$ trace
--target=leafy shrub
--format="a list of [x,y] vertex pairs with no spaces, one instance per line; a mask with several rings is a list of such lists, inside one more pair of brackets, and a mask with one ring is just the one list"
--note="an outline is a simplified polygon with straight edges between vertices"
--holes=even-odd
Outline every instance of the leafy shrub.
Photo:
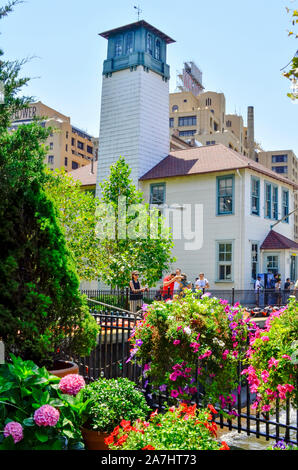
[[217,429],[217,425],[212,421],[213,417],[210,411],[217,413],[211,405],[209,409],[197,410],[196,405],[190,406],[184,403],[177,408],[173,407],[163,414],[152,413],[149,422],[138,420],[133,424],[128,421],[123,420],[105,440],[110,449],[119,450],[223,450],[230,450],[225,442],[219,442],[215,440]]
[[129,420],[134,420],[138,418],[144,419],[149,414],[150,409],[147,405],[143,394],[135,388],[135,384],[126,378],[110,379],[101,378],[87,385],[83,391],[84,400],[90,400],[88,411],[88,418],[83,426],[99,431],[110,432],[122,419]]
[[12,355],[12,362],[0,366],[0,430],[5,432],[0,432],[0,449],[25,450],[44,450],[79,449],[84,447],[81,437],[80,424],[89,401],[83,401],[83,391],[79,391],[76,396],[71,396],[64,393],[59,389],[60,378],[49,374],[45,368],[40,368],[31,361],[25,361]]

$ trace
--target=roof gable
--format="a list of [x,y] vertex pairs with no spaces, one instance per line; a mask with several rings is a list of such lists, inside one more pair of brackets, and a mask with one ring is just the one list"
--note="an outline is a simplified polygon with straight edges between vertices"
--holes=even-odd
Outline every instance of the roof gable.
[[273,230],[271,230],[263,242],[260,248],[260,249],[265,250],[274,249],[298,249],[298,243],[278,233]]

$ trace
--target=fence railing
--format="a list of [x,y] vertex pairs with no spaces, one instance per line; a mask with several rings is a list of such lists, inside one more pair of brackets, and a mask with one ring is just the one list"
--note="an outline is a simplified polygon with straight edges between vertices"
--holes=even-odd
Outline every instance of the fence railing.
[[[150,406],[161,411],[169,398],[166,394],[158,393],[151,393],[149,388],[144,389],[144,382],[141,366],[129,360],[131,348],[129,338],[141,317],[120,308],[115,309],[112,305],[104,311],[96,311],[99,304],[90,299],[88,301],[92,314],[101,328],[96,347],[88,357],[74,358],[79,365],[80,373],[88,381],[92,381],[102,377],[111,378],[126,377],[136,383],[139,388],[143,390]],[[298,412],[292,408],[288,399],[285,410],[281,411],[280,404],[276,401],[276,411],[274,415],[255,413],[251,406],[255,399],[255,394],[251,394],[248,384],[244,376],[241,376],[242,365],[239,364],[238,373],[239,387],[233,392],[236,398],[233,408],[237,410],[237,416],[233,419],[226,419],[221,415],[215,420],[221,428],[226,428],[258,437],[263,437],[276,440],[283,439],[287,442],[298,445]],[[197,384],[198,392],[193,401],[201,407],[204,400],[204,391],[201,385]],[[231,405],[227,412],[232,410]]]
[[[281,306],[286,305],[290,296],[295,294],[298,298],[298,292],[286,290],[281,290],[277,291],[273,289],[245,290],[238,290],[233,288],[228,290],[210,289],[203,289],[202,293],[209,293],[214,297],[221,298],[226,300],[233,305],[238,302],[243,306],[251,309],[256,307],[263,308],[270,306]],[[81,290],[81,292],[91,299],[95,300],[124,309],[129,309],[129,290],[127,287],[124,291],[108,290]],[[155,300],[162,300],[160,290],[151,289],[147,292],[144,292],[143,297],[144,303],[151,303]],[[176,295],[178,292],[174,292]]]

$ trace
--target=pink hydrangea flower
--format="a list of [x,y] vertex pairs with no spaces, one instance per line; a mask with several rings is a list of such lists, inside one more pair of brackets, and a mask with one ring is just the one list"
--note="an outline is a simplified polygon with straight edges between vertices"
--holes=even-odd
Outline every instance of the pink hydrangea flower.
[[23,438],[23,429],[21,424],[17,422],[10,422],[8,423],[7,423],[4,429],[4,437],[7,437],[11,435],[13,439],[15,444],[22,440]]
[[59,388],[62,392],[62,393],[70,395],[77,395],[80,390],[85,387],[85,382],[83,377],[77,374],[69,374],[60,379]]
[[50,405],[43,405],[35,411],[34,415],[34,419],[35,423],[39,426],[49,426],[54,427],[57,423],[59,419],[60,415],[59,411],[55,408]]

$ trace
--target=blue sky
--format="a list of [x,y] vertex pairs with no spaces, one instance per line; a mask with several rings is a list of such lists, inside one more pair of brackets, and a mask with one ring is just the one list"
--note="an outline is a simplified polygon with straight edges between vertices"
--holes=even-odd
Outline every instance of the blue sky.
[[[297,7],[298,0],[189,0],[185,2],[173,0],[140,0],[135,2],[126,0],[101,1],[97,0],[28,0],[16,7],[14,12],[0,23],[0,43],[7,59],[33,58],[23,67],[23,73],[33,78],[24,92],[71,117],[73,124],[97,136],[99,131],[102,63],[106,55],[107,41],[99,36],[100,32],[133,22],[137,20],[135,5],[139,4],[143,11],[141,17],[178,41],[168,46],[168,62],[171,68],[170,91],[175,91],[177,71],[182,69],[184,60],[194,60],[202,70],[205,89],[224,93],[226,97],[226,112],[242,114],[246,123],[247,106],[255,106],[255,137],[265,150],[293,149],[298,157],[298,104],[294,104],[286,95],[290,90],[288,80],[282,77],[280,69],[287,64],[298,48],[298,41],[287,36],[287,31],[290,27],[290,18],[284,6]],[[0,5],[4,5],[6,1],[0,0]]]

